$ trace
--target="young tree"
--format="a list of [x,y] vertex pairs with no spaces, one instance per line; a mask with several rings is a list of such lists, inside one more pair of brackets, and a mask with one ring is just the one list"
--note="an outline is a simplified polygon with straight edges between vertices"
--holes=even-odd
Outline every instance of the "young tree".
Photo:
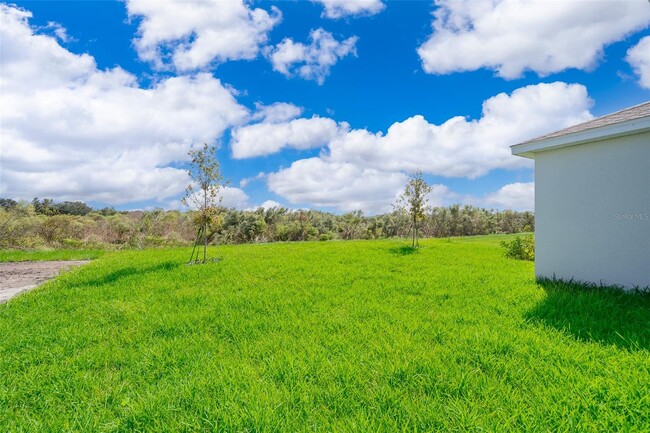
[[211,224],[217,221],[218,213],[218,206],[221,200],[219,190],[223,187],[222,176],[216,154],[216,146],[209,146],[206,142],[200,150],[189,150],[188,154],[191,158],[190,165],[188,172],[191,182],[186,189],[182,203],[195,210],[193,222],[197,230],[197,234],[190,262],[199,262],[199,246],[203,244],[203,258],[202,263],[206,263],[207,259],[208,230]]
[[423,178],[421,170],[417,170],[409,179],[401,196],[398,198],[397,207],[404,210],[409,214],[412,226],[411,228],[412,234],[412,248],[416,246],[417,241],[418,223],[424,219],[428,201],[426,196],[430,193],[432,189]]

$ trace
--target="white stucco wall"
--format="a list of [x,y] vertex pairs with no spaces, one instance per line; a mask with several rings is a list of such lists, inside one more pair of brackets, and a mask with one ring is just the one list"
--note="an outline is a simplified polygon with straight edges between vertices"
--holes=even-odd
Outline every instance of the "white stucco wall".
[[535,153],[536,275],[540,277],[572,279],[606,285],[638,286],[643,287],[650,286],[650,132]]

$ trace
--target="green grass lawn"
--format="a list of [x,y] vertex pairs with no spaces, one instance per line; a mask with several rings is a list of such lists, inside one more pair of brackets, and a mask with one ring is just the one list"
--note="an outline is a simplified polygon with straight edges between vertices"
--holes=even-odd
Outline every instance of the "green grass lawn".
[[0,262],[36,261],[65,260],[80,260],[95,259],[100,257],[107,252],[104,250],[84,250],[63,249],[59,250],[30,250],[26,251],[18,250],[0,250]]
[[343,432],[516,431],[644,431],[650,430],[650,297],[534,282],[533,263],[504,258],[499,242],[510,237],[496,236],[460,239],[425,240],[415,253],[400,241],[363,241],[226,246],[212,251],[222,260],[204,265],[185,265],[190,249],[112,252],[0,307],[0,431],[5,432],[214,432],[259,432],[336,431]]

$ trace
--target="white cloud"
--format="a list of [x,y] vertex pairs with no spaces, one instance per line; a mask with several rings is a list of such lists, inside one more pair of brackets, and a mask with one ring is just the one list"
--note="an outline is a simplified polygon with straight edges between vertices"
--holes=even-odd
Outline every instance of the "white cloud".
[[60,40],[61,42],[66,43],[71,42],[76,40],[68,35],[66,29],[58,23],[50,21],[47,25],[39,29],[45,32],[50,32]]
[[118,204],[154,199],[163,200],[182,192],[187,182],[185,171],[169,165],[187,159],[187,150],[195,143],[212,142],[220,138],[225,129],[242,122],[249,116],[247,110],[236,102],[231,92],[209,74],[165,79],[149,88],[140,88],[134,76],[119,68],[102,71],[97,69],[94,59],[86,54],[76,55],[61,47],[52,36],[36,35],[28,23],[30,12],[3,5],[0,9],[0,38],[3,44],[1,53],[0,92],[2,99],[0,111],[2,150],[0,157],[2,176],[0,187],[4,194],[27,199],[35,196],[48,197],[60,200],[92,200]]
[[328,18],[336,19],[348,16],[368,16],[376,14],[383,10],[385,6],[381,0],[313,0],[314,2],[321,3],[325,8],[323,15]]
[[[2,49],[0,53],[2,61],[1,82],[3,100],[9,92],[47,89],[56,86],[63,86],[67,84],[84,78],[90,70],[95,69],[95,60],[87,54],[77,55],[61,48],[55,38],[44,35],[34,35],[31,29],[27,26],[27,21],[31,16],[30,12],[0,3],[0,34],[2,38]],[[8,111],[7,104],[1,104]]]
[[330,207],[346,212],[360,209],[370,213],[377,213],[390,211],[407,178],[404,174],[397,172],[382,172],[374,169],[362,168],[354,164],[324,161],[320,158],[311,158],[295,161],[289,168],[283,169],[276,173],[267,174],[269,190],[287,199],[290,203],[299,204],[305,203],[315,206]]
[[[250,197],[241,189],[235,187],[223,186],[219,189],[218,198],[220,198],[219,205],[229,208],[235,208],[241,210],[248,209]],[[198,197],[202,197],[199,192],[191,197],[188,201],[190,205],[188,208],[180,199],[176,199],[166,202],[166,208],[181,210],[196,209],[195,203],[200,203],[203,201]]]
[[[400,172],[388,172],[362,167],[355,164],[328,161],[321,158],[310,158],[294,162],[290,167],[268,175],[269,189],[285,198],[291,203],[334,208],[339,211],[347,212],[357,210],[361,210],[370,215],[391,212],[408,179],[407,175]],[[435,183],[427,197],[429,206],[442,206],[449,205],[460,196],[450,191],[447,186]]]
[[426,196],[427,202],[428,207],[441,207],[448,206],[452,204],[456,203],[460,200],[461,196],[458,194],[451,191],[446,185],[440,184],[431,185],[431,192]]
[[314,116],[308,119],[302,118],[280,123],[259,123],[237,128],[232,131],[231,145],[233,158],[238,159],[268,155],[279,151],[285,148],[308,149],[322,147],[335,138],[337,134],[346,129],[348,125],[339,125],[331,119]]
[[265,210],[266,211],[270,209],[277,208],[281,208],[288,209],[280,203],[276,201],[272,200],[267,200],[265,201],[259,205],[255,205],[245,209],[247,211],[256,211],[261,208]]
[[589,69],[595,66],[601,57],[605,46],[622,39],[627,35],[650,25],[650,6],[647,1],[601,1],[569,0],[557,1],[535,0],[531,1],[505,0],[484,1],[466,0],[437,0],[433,24],[433,34],[418,50],[426,72],[439,74],[488,68],[496,71],[499,76],[509,79],[520,77],[525,70],[531,70],[543,76],[570,68]]
[[514,183],[505,185],[497,191],[487,195],[484,199],[480,200],[480,204],[487,207],[495,207],[503,209],[524,210],[534,210],[534,182],[527,183]]
[[[508,146],[591,118],[589,111],[591,101],[584,86],[557,82],[529,86],[518,89],[509,95],[504,93],[494,96],[483,103],[482,117],[477,120],[469,120],[463,117],[454,117],[440,125],[431,124],[418,115],[392,125],[384,135],[363,129],[340,131],[327,145],[320,157],[295,161],[291,166],[266,176],[269,189],[292,203],[331,207],[343,211],[361,209],[369,213],[388,212],[407,179],[405,173],[419,169],[434,175],[475,179],[497,168],[508,169],[532,166],[531,161],[512,156]],[[430,197],[431,205],[440,207],[457,201],[488,206],[525,209],[532,205],[532,187],[525,184],[513,184],[483,198],[457,195],[442,185],[436,185]]]
[[257,207],[259,208],[260,207],[264,209],[265,210],[276,208],[280,208],[284,207],[278,202],[273,200],[267,200]]
[[234,187],[225,187],[220,190],[221,200],[221,205],[229,208],[244,209],[249,206],[249,196],[242,190],[238,188]]
[[260,172],[255,176],[249,177],[241,179],[239,183],[240,188],[244,188],[250,184],[250,183],[255,181],[258,180],[263,179],[266,177],[266,173],[262,172]]
[[163,67],[170,58],[174,66],[179,70],[191,70],[230,60],[251,59],[256,57],[261,47],[267,43],[269,31],[282,19],[278,8],[272,7],[271,14],[262,8],[251,8],[242,0],[166,0],[162,1],[140,0],[127,0],[127,10],[130,17],[140,17],[139,36],[134,42],[141,59],[152,62],[158,67]]
[[335,39],[331,33],[320,28],[310,31],[311,44],[307,45],[286,38],[276,46],[268,50],[267,54],[275,70],[289,77],[296,75],[308,80],[314,80],[319,84],[323,84],[325,79],[329,74],[330,68],[336,64],[339,60],[349,54],[356,55],[356,43],[358,38],[354,36],[340,42]]
[[[361,210],[370,215],[391,212],[408,179],[402,172],[382,171],[361,167],[357,164],[333,162],[318,157],[295,161],[290,167],[268,175],[268,184],[271,191],[278,194],[294,204],[306,204],[317,207],[327,207],[344,212]],[[442,207],[457,203],[499,209],[534,210],[534,183],[509,183],[496,191],[481,197],[456,193],[443,184],[432,184],[432,191],[427,195],[428,207]]]
[[633,68],[639,79],[639,85],[644,88],[650,89],[650,36],[646,36],[640,40],[638,44],[628,50],[626,60]]
[[431,174],[452,177],[477,178],[496,168],[512,169],[531,165],[530,161],[512,156],[508,146],[592,118],[589,109],[591,102],[583,85],[557,83],[533,85],[517,89],[510,95],[502,93],[483,102],[483,116],[477,120],[469,120],[463,117],[454,117],[439,125],[428,123],[420,114],[393,124],[385,134],[359,129],[337,136],[329,145],[329,160],[340,162],[352,162],[360,166],[385,171],[413,171],[419,169]]
[[301,115],[303,111],[301,107],[288,103],[279,102],[266,106],[258,104],[256,106],[256,111],[252,117],[255,120],[261,120],[268,123],[278,123],[287,121],[295,118]]

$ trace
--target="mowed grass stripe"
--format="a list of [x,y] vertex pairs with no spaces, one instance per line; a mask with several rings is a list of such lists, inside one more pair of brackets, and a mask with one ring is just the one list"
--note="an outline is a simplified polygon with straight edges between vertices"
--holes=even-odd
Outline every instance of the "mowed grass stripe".
[[595,293],[569,287],[543,287],[534,281],[533,263],[504,258],[499,242],[508,237],[491,236],[474,238],[425,240],[415,253],[397,240],[223,246],[210,251],[221,260],[205,265],[184,265],[189,249],[112,252],[0,307],[0,426],[2,431],[467,431],[647,431],[650,426],[650,301],[647,295],[622,295],[608,291]]

